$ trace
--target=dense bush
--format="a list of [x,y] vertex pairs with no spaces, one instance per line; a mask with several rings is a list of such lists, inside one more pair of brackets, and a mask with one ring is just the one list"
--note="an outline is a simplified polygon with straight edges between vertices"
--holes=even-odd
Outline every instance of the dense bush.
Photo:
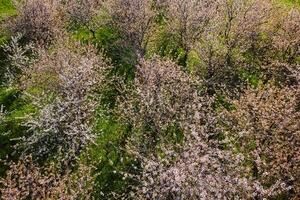
[[[93,136],[91,128],[91,120],[97,104],[97,96],[94,92],[102,86],[105,74],[109,67],[101,57],[96,55],[95,50],[88,47],[82,50],[81,55],[74,53],[67,48],[59,47],[55,52],[42,54],[40,60],[35,64],[26,73],[28,81],[24,81],[27,87],[34,87],[34,84],[45,85],[44,92],[49,95],[34,98],[34,103],[41,107],[39,116],[28,120],[26,124],[32,132],[30,137],[25,140],[25,148],[32,152],[35,158],[47,156],[58,151],[64,161],[68,162],[78,155],[81,150],[88,143],[93,140]],[[50,103],[45,105],[45,98],[48,98],[52,92],[53,96]],[[48,80],[43,80],[38,77],[46,75]],[[45,84],[39,81],[48,81]]]
[[31,157],[27,157],[16,163],[12,164],[10,169],[7,174],[6,179],[2,182],[4,187],[1,191],[1,195],[3,199],[10,199],[14,200],[25,199],[70,199],[87,198],[91,197],[91,193],[93,177],[90,173],[91,169],[86,166],[78,166],[78,174],[71,174],[70,171],[67,172],[62,175],[56,172],[53,166],[40,168],[34,164]]
[[30,1],[24,0],[26,1],[17,2],[16,5],[19,14],[16,19],[8,23],[9,29],[14,33],[19,33],[23,34],[25,39],[29,41],[33,41],[38,43],[42,45],[46,45],[51,41],[54,36],[57,22],[55,18],[56,5],[55,2],[57,1],[44,1],[28,0]]
[[112,19],[112,24],[120,29],[121,32],[125,37],[133,46],[136,52],[139,56],[143,56],[145,53],[147,42],[149,36],[149,32],[152,25],[154,14],[153,10],[151,7],[151,0],[112,0],[107,2],[104,7],[108,12]]
[[229,145],[236,151],[243,152],[247,159],[251,168],[252,176],[261,181],[265,185],[270,185],[276,180],[283,180],[292,190],[285,196],[290,198],[295,194],[299,194],[299,187],[297,174],[299,174],[299,143],[300,139],[299,134],[299,86],[290,88],[286,87],[281,89],[266,85],[265,88],[258,91],[247,91],[245,95],[235,103],[236,110],[229,112],[225,112],[222,118],[222,123],[224,123],[224,133],[226,138],[230,141]]
[[[220,130],[216,125],[217,117],[212,107],[213,98],[205,97],[194,85],[200,85],[183,72],[173,63],[169,61],[163,62],[156,59],[151,61],[142,61],[135,82],[137,94],[136,98],[130,99],[124,107],[128,116],[128,120],[133,126],[133,137],[129,141],[128,148],[141,162],[143,170],[140,178],[141,184],[132,197],[139,199],[201,199],[240,198],[244,199],[268,197],[275,196],[282,191],[286,191],[293,188],[285,185],[287,180],[275,175],[266,187],[263,177],[257,180],[248,172],[248,167],[244,165],[245,159],[242,152],[235,153],[230,149],[221,146],[227,145],[227,138],[221,139],[219,134]],[[171,140],[176,140],[181,129],[185,135],[183,141],[172,145]],[[177,124],[176,133],[168,133],[168,128]],[[290,144],[296,148],[293,154],[297,154],[297,137]],[[168,134],[175,134],[174,138],[168,136]],[[260,144],[257,148],[262,148],[264,144]],[[251,123],[250,128],[257,127]],[[228,127],[236,127],[231,123]],[[235,131],[229,131],[235,136]],[[245,131],[239,129],[239,133]],[[292,123],[297,120],[291,119]],[[173,70],[168,70],[171,66]]]

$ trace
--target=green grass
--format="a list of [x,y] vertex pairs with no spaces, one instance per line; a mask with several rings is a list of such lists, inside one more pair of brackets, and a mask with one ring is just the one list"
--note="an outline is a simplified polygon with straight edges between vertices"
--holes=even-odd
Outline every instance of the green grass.
[[291,7],[291,6],[295,6],[299,7],[300,5],[300,0],[278,0],[278,2],[284,5]]
[[283,0],[286,2],[292,4],[300,5],[300,0]]
[[[0,22],[9,17],[16,15],[16,10],[11,0],[0,0]],[[5,30],[0,27],[0,45],[4,43],[9,37],[9,33],[8,35],[7,30]]]
[[93,163],[96,168],[95,170],[96,180],[95,179],[96,184],[94,188],[94,196],[98,199],[109,199],[109,195],[114,191],[123,192],[127,190],[128,184],[133,182],[129,179],[123,179],[123,176],[118,172],[123,172],[134,171],[133,166],[136,162],[124,149],[126,144],[126,141],[128,137],[130,132],[127,126],[119,122],[111,116],[104,112],[99,109],[99,116],[97,116],[97,121],[95,127],[95,132],[99,133],[99,135],[95,142],[96,143],[86,150],[88,152],[83,153],[81,158],[83,162]]
[[11,0],[0,0],[0,21],[6,18],[7,17],[8,17],[12,16],[16,14],[16,10]]

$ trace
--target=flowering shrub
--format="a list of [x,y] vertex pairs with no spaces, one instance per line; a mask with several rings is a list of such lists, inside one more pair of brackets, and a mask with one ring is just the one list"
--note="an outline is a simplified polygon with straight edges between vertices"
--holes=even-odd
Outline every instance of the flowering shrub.
[[7,158],[5,165],[0,167],[0,191],[2,199],[292,199],[299,199],[300,150],[299,130],[300,110],[299,29],[299,7],[285,7],[270,0],[101,0],[42,1],[26,0],[16,4],[19,13],[8,24],[15,37],[1,49],[3,79],[0,91],[0,159]]
[[134,195],[136,199],[151,199],[155,198],[162,199],[213,199],[234,198],[245,199],[269,197],[276,196],[280,191],[284,191],[288,189],[284,183],[283,185],[279,180],[266,190],[259,181],[245,176],[245,170],[242,165],[243,159],[241,155],[237,156],[232,154],[228,151],[220,150],[216,148],[212,148],[205,144],[198,143],[198,145],[187,143],[187,148],[183,150],[181,154],[175,154],[170,157],[155,159],[147,158],[143,163],[143,171],[140,179],[141,183]]
[[[137,199],[209,199],[234,198],[259,198],[275,195],[290,188],[279,178],[268,187],[264,187],[263,183],[250,176],[248,170],[244,165],[245,160],[243,154],[235,154],[229,149],[223,149],[228,142],[220,138],[219,131],[216,125],[217,120],[216,113],[212,109],[212,101],[209,97],[201,96],[195,83],[201,84],[180,70],[178,66],[170,61],[165,61],[155,58],[148,61],[141,60],[135,82],[136,94],[135,99],[129,99],[125,105],[127,117],[133,128],[133,137],[129,140],[128,148],[141,162],[142,171],[138,179],[141,183],[135,188],[136,192],[131,194]],[[183,141],[176,144],[171,145],[166,134],[168,128],[175,123],[180,127],[173,134],[183,133]]]
[[289,192],[288,196],[292,196],[292,194],[299,194],[299,183],[297,175],[299,172],[299,122],[299,86],[290,88],[286,87],[281,89],[275,88],[271,86],[266,86],[266,88],[255,91],[247,91],[242,98],[235,102],[236,110],[232,112],[224,112],[222,120],[224,124],[225,136],[230,142],[233,149],[243,152],[247,159],[251,161],[252,169],[252,175],[266,185],[274,183],[275,180],[281,180],[292,189]]
[[11,38],[11,42],[8,44],[3,45],[4,50],[7,54],[7,65],[4,71],[5,84],[11,84],[19,78],[26,69],[27,68],[32,64],[33,60],[32,58],[35,53],[35,50],[32,44],[28,44],[23,46],[19,43],[22,37],[21,33],[16,36]]
[[90,172],[91,172],[91,168],[83,165],[80,165],[77,173],[71,175],[71,171],[68,171],[63,174],[59,174],[53,166],[47,167],[40,167],[34,164],[32,159],[30,156],[23,159],[16,163],[11,164],[10,169],[7,173],[6,178],[0,182],[5,186],[0,190],[2,198],[5,199],[17,200],[24,199],[67,199],[69,200],[81,198],[92,198],[90,197],[93,180],[93,177]]
[[300,42],[299,35],[300,35],[299,31],[300,27],[299,28],[300,16],[300,11],[297,9],[291,9],[284,17],[280,22],[280,28],[278,32],[275,35],[273,39],[275,45],[279,51],[282,55],[284,60],[290,64],[294,63],[297,58],[298,56],[299,58],[299,40]]
[[266,29],[268,21],[271,21],[272,7],[273,6],[264,1],[243,1],[235,0],[233,1],[219,1],[218,8],[201,36],[201,42],[197,43],[197,48],[196,50],[200,59],[200,64],[199,73],[203,75],[207,81],[207,85],[215,92],[218,90],[223,90],[224,85],[226,90],[230,89],[231,97],[236,88],[237,89],[243,88],[245,84],[241,76],[241,71],[258,72],[259,74],[261,64],[265,59],[269,57],[269,40],[262,37],[270,32]]
[[39,115],[28,120],[27,125],[31,134],[24,140],[25,149],[33,154],[35,158],[42,158],[53,154],[59,152],[63,161],[72,161],[86,145],[93,140],[94,136],[91,129],[92,116],[97,105],[96,98],[97,100],[96,90],[101,87],[108,66],[102,58],[97,56],[95,52],[92,48],[83,49],[81,55],[67,48],[59,47],[56,51],[50,54],[47,53],[41,56],[40,61],[33,65],[31,69],[26,72],[28,77],[30,77],[28,84],[36,84],[42,72],[49,75],[48,80],[53,81],[48,83],[48,87],[44,88],[46,93],[54,95],[54,99],[50,103],[45,105],[45,101],[49,96],[42,95],[38,98],[33,100],[41,109]]
[[101,1],[93,0],[82,0],[78,1],[74,0],[76,1],[67,1],[65,5],[64,5],[70,22],[75,24],[76,25],[83,25],[87,26],[90,22],[97,11],[97,8],[99,8],[100,2]]
[[147,43],[149,32],[153,22],[154,13],[151,7],[151,0],[109,0],[104,6],[110,15],[112,19],[112,23],[118,28],[119,28],[124,37],[130,41],[136,51],[138,55],[142,56],[145,54],[145,50]]
[[237,0],[231,1],[224,0],[216,1],[195,1],[191,0],[183,1],[171,0],[167,1],[160,1],[160,5],[164,13],[162,22],[157,29],[165,31],[167,36],[171,38],[168,43],[170,46],[163,45],[158,49],[159,53],[162,51],[166,51],[170,48],[177,48],[169,50],[178,55],[172,56],[188,71],[195,73],[206,80],[206,84],[211,93],[217,93],[225,88],[230,90],[230,95],[233,96],[233,91],[243,88],[246,83],[242,74],[245,71],[252,73],[260,73],[260,64],[272,56],[271,52],[272,46],[270,38],[274,30],[268,24],[274,19],[274,5],[267,1],[241,1]]
[[18,32],[22,34],[26,40],[36,42],[42,44],[48,44],[53,39],[55,31],[56,25],[55,19],[56,1],[50,1],[26,0],[15,3],[19,14],[15,20],[9,23],[9,27],[14,34]]
[[[142,134],[148,133],[149,138],[144,145],[148,143],[156,143],[161,139],[165,139],[163,134],[171,126],[178,124],[180,129],[187,128],[186,121],[192,116],[196,114],[199,118],[202,113],[195,111],[202,107],[203,98],[197,95],[197,80],[195,80],[185,73],[180,70],[180,67],[173,62],[168,60],[164,61],[158,58],[154,58],[151,60],[141,60],[139,65],[137,67],[137,72],[134,84],[136,91],[135,93],[130,95],[122,104],[124,117],[132,123],[138,132],[142,131]],[[142,140],[144,140],[144,135],[142,135]]]
[[219,1],[197,1],[191,0],[193,1],[186,0],[182,1],[178,0],[168,0],[163,3],[167,9],[167,13],[168,27],[169,31],[179,35],[182,46],[187,53],[193,48],[196,42],[200,39],[202,34],[210,23],[211,19],[213,18],[213,14],[217,11],[216,9]]
[[[28,118],[25,124],[28,128],[27,134],[22,138],[22,142],[16,145],[16,151],[23,150],[19,162],[11,164],[3,183],[4,187],[2,192],[5,198],[21,199],[32,198],[44,198],[74,199],[80,197],[86,197],[91,194],[91,189],[87,190],[88,185],[93,176],[89,177],[91,171],[85,176],[79,177],[71,171],[76,167],[77,159],[81,152],[89,143],[93,142],[95,135],[92,131],[93,114],[97,105],[96,99],[99,99],[96,93],[100,89],[109,68],[109,66],[104,59],[100,57],[92,47],[82,47],[77,45],[76,51],[65,47],[59,46],[49,54],[43,50],[39,50],[39,60],[23,72],[24,75],[22,79],[23,83],[22,88],[29,89],[38,83],[40,75],[48,75],[47,87],[40,86],[42,92],[35,94],[35,97],[29,96],[34,104],[41,109],[39,113]],[[55,161],[54,165],[48,169],[49,161]],[[78,168],[76,172],[83,173],[87,173]],[[76,182],[81,179],[83,182]],[[73,190],[69,188],[77,187]]]

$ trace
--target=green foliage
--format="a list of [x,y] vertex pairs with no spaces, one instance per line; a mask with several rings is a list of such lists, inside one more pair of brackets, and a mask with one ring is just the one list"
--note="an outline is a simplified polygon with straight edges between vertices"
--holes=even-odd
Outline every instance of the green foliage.
[[8,17],[12,16],[16,14],[16,11],[11,0],[0,0],[0,21]]
[[262,84],[263,77],[262,76],[262,72],[261,74],[260,70],[256,69],[241,69],[240,71],[240,75],[243,80],[251,86],[251,87],[256,88],[261,84]]
[[167,28],[163,25],[162,25],[158,27],[157,28],[150,39],[149,43],[147,47],[147,57],[151,57],[154,55],[158,55],[162,57],[166,57],[174,61],[175,61],[182,66],[186,66],[186,53],[180,43],[180,39],[178,35],[173,34],[169,33],[165,30]]
[[226,97],[227,96],[221,95],[217,95],[215,101],[213,105],[215,110],[225,109],[230,111],[235,109],[235,106],[229,101],[228,100]]
[[300,0],[280,0],[278,1],[284,5],[291,6],[300,6]]
[[[124,179],[124,174],[121,172],[128,173],[137,173],[138,164],[136,160],[130,155],[125,151],[126,142],[129,136],[130,132],[130,127],[119,122],[113,117],[101,110],[97,116],[97,122],[94,129],[99,135],[94,145],[89,148],[87,152],[88,158],[88,162],[93,162],[96,168],[95,172],[96,178],[96,182],[94,190],[94,195],[96,199],[109,198],[112,193],[116,193],[120,194],[126,192],[129,186],[130,185],[134,184],[134,180],[129,177]],[[83,160],[86,160],[87,157],[83,156]]]
[[0,29],[0,53],[1,51],[0,55],[2,56],[2,51],[3,51],[1,46],[5,43],[6,43],[9,38],[9,33],[8,35],[7,30],[5,30],[1,29],[1,26]]
[[[99,135],[94,145],[91,146],[86,153],[83,153],[82,159],[93,163],[96,168],[94,172],[96,176],[94,190],[94,196],[96,199],[111,198],[111,194],[116,192],[120,194],[126,192],[129,186],[133,184],[134,180],[130,179],[124,179],[124,176],[119,172],[131,172],[136,173],[137,161],[132,158],[125,150],[126,141],[130,133],[130,127],[122,124],[116,120],[114,116],[104,111],[103,107],[111,108],[115,107],[115,100],[119,94],[113,84],[110,84],[102,91],[103,97],[101,101],[103,105],[100,108],[96,117],[96,124],[93,131],[100,134]],[[110,59],[114,67],[110,75],[117,75],[125,78],[125,81],[131,82],[134,77],[134,69],[137,62],[133,49],[130,45],[126,43],[116,28],[108,26],[102,26],[92,30],[87,26],[78,26],[71,29],[72,38],[85,44],[91,43],[97,46],[100,51],[104,51],[105,55]]]
[[[15,9],[11,0],[0,0],[0,23],[8,18],[13,16],[17,14]],[[9,35],[5,29],[0,26],[0,47],[9,37]],[[0,48],[0,66],[2,66],[2,48]],[[0,75],[0,79],[1,81],[1,77]],[[1,70],[0,72],[1,74]]]
[[[97,30],[92,30],[85,26],[82,26],[72,31],[73,38],[78,41],[85,43],[91,43],[97,46],[99,50],[103,50],[106,55],[111,61],[115,67],[113,73],[121,76],[125,78],[130,81],[134,78],[134,67],[137,63],[137,59],[135,55],[132,47],[124,41],[118,30],[112,27],[107,26],[103,26],[96,29]],[[119,47],[122,46],[122,48]]]
[[188,54],[187,63],[187,68],[189,72],[193,72],[196,71],[197,67],[198,69],[201,63],[201,61],[199,57],[196,52],[192,51]]
[[181,129],[177,123],[175,123],[168,126],[168,127],[165,134],[167,135],[163,137],[167,142],[168,143],[172,143],[174,145],[178,144],[183,142],[184,137],[184,133]]

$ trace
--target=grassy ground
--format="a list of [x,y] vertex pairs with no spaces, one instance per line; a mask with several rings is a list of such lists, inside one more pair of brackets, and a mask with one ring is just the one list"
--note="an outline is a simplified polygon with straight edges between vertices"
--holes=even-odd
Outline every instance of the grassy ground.
[[6,18],[7,17],[8,17],[12,16],[16,14],[16,11],[13,5],[11,0],[0,0],[0,20],[2,20]]
[[299,7],[300,5],[300,0],[277,0],[278,2],[284,4],[282,5],[291,6],[295,6]]
[[11,0],[0,0],[0,45],[6,40],[8,36],[7,31],[3,30],[3,28],[1,26],[1,21],[9,17],[16,15],[16,9],[15,9],[13,4]]
[[292,4],[300,5],[300,0],[283,0],[284,2]]

